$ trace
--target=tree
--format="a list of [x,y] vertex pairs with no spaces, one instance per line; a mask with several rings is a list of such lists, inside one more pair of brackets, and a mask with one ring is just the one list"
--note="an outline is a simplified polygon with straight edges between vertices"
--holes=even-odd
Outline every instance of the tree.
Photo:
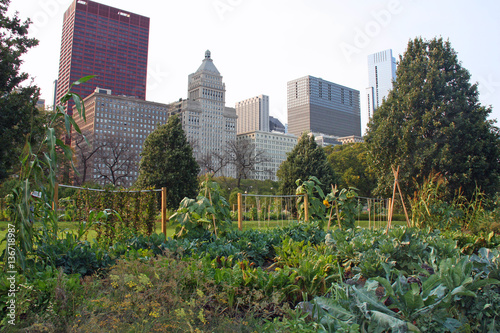
[[317,144],[313,135],[309,136],[306,132],[300,138],[297,144],[292,151],[288,154],[287,158],[280,166],[277,173],[280,185],[280,193],[287,195],[294,194],[297,188],[296,179],[308,180],[310,176],[316,176],[322,184],[322,191],[330,192],[332,185],[338,184],[339,178],[328,162],[324,150]]
[[377,193],[389,194],[395,181],[390,166],[400,166],[399,182],[403,191],[407,196],[414,192],[418,184],[422,184],[425,178],[434,171],[442,174],[448,182],[448,196],[453,196],[460,188],[465,196],[470,198],[477,186],[485,193],[492,194],[498,190],[500,167],[499,161],[500,153],[498,129],[487,118],[491,111],[490,107],[481,106],[479,102],[477,84],[470,84],[470,73],[463,68],[449,42],[441,38],[428,41],[420,38],[409,41],[405,54],[400,57],[397,73],[397,78],[387,99],[376,111],[368,126],[367,134],[365,138],[378,180]]
[[262,167],[267,162],[271,161],[264,150],[256,149],[255,144],[248,140],[236,140],[228,143],[227,150],[227,154],[230,165],[231,164],[235,167],[236,171],[237,187],[240,187],[241,183],[241,179],[246,179],[254,177],[258,173],[271,172]]
[[7,177],[12,167],[18,160],[12,157],[19,155],[24,144],[27,136],[31,131],[33,117],[38,113],[36,106],[39,95],[39,88],[35,86],[20,87],[20,84],[28,78],[28,74],[20,72],[20,67],[22,63],[21,56],[38,44],[38,40],[27,37],[30,20],[21,23],[16,13],[12,18],[5,16],[11,0],[0,0],[0,116],[0,180]]
[[220,174],[229,163],[229,156],[226,151],[218,151],[212,150],[214,151],[208,151],[201,155],[197,161],[203,173],[210,173],[214,176],[222,176]]
[[90,137],[90,131],[84,131],[81,136],[76,133],[73,134],[73,141],[75,153],[76,162],[75,164],[80,174],[79,176],[75,175],[75,180],[77,184],[81,185],[88,181],[87,177],[88,169],[92,164],[94,156],[103,146],[103,142],[95,142],[95,140],[89,144],[85,141],[85,137]]
[[359,195],[369,197],[372,195],[372,190],[376,189],[376,178],[368,163],[368,151],[365,143],[352,143],[332,147],[331,152],[328,156],[328,160],[334,170],[341,178],[339,184],[339,186],[344,188],[355,187]]
[[131,179],[133,174],[137,169],[137,162],[134,153],[130,148],[132,143],[124,137],[118,137],[117,136],[108,138],[100,144],[100,148],[96,152],[94,161],[94,165],[102,165],[97,169],[98,179],[102,180],[115,186],[122,186],[127,187],[131,185]]
[[139,176],[137,182],[138,187],[148,187],[152,186],[156,188],[167,187],[167,207],[174,209],[177,208],[179,204],[184,197],[194,198],[197,194],[198,186],[197,176],[199,172],[199,167],[193,156],[192,149],[186,139],[185,133],[182,128],[181,122],[177,115],[170,117],[165,125],[161,125],[146,138],[141,156],[141,160],[139,166]]

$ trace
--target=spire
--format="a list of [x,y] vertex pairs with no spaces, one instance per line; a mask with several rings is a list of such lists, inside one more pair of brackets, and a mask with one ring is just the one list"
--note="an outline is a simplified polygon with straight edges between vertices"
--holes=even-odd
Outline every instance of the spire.
[[211,52],[208,50],[207,49],[205,53],[205,57],[202,62],[202,63],[198,69],[197,72],[204,71],[208,71],[218,75],[220,75],[219,71],[217,69],[213,63],[213,61],[211,58]]

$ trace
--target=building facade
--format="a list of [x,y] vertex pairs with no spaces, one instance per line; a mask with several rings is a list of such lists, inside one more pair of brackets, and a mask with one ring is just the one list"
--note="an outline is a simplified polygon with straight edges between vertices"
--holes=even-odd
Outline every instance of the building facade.
[[287,91],[288,127],[288,133],[299,136],[304,132],[320,133],[332,136],[347,136],[354,135],[361,136],[360,99],[360,94],[358,90],[346,87],[335,83],[311,76],[306,76],[287,83]]
[[193,148],[194,155],[200,166],[202,174],[213,172],[218,176],[235,177],[235,168],[230,164],[225,165],[220,157],[226,153],[228,145],[236,141],[236,135],[237,117],[235,108],[225,107],[225,85],[219,72],[211,58],[211,53],[207,49],[202,63],[195,73],[188,75],[188,99],[169,104],[169,114],[180,114],[185,133]]
[[276,174],[282,162],[286,160],[287,154],[294,148],[298,141],[297,136],[274,132],[252,131],[253,132],[242,133],[237,135],[237,141],[246,141],[253,147],[255,156],[263,151],[264,162],[260,163],[255,166],[255,172],[253,172],[250,178],[260,180],[270,180],[277,181],[278,179]]
[[238,117],[237,126],[237,134],[255,131],[260,131],[269,132],[269,97],[265,95],[260,95],[236,103],[235,109]]
[[71,144],[76,156],[76,168],[80,175],[75,175],[74,184],[80,184],[87,181],[91,181],[103,185],[111,183],[118,186],[129,187],[134,183],[138,175],[138,167],[145,138],[160,125],[165,124],[168,118],[167,105],[143,100],[131,97],[113,95],[111,90],[96,88],[94,92],[83,100],[86,112],[86,122],[76,113],[74,117],[83,134],[88,138],[89,145],[78,135],[74,132]]
[[382,103],[383,99],[387,97],[390,90],[392,90],[393,82],[396,78],[396,61],[392,54],[392,49],[387,50],[372,54],[368,56],[368,75],[369,85],[366,90],[367,98],[368,119],[372,117],[374,112]]
[[[114,94],[132,96],[145,101],[146,95],[146,86],[149,34],[150,18],[88,0],[73,0],[64,15],[56,96],[57,102],[67,92],[72,82],[89,75],[98,75],[86,83],[72,87],[72,91],[77,93],[83,98],[93,93],[96,87],[105,87],[112,90]],[[72,104],[68,104],[68,112],[72,113]]]
[[270,116],[269,119],[269,131],[274,132],[278,132],[285,133],[286,131],[285,127],[281,122],[280,120],[274,117]]

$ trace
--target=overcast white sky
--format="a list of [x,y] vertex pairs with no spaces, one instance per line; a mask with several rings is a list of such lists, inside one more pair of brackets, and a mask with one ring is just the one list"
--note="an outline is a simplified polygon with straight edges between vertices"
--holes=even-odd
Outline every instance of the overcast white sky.
[[[283,123],[287,123],[286,98],[286,82],[307,75],[319,77],[360,91],[363,132],[365,128],[366,118],[367,55],[390,48],[397,59],[405,50],[408,40],[420,36],[428,39],[438,36],[449,39],[463,65],[472,75],[472,82],[479,82],[481,103],[493,106],[492,119],[500,119],[500,0],[471,1],[457,0],[361,0],[353,1],[321,0],[141,0],[100,0],[99,2],[151,18],[149,49],[147,100],[166,103],[187,97],[187,76],[199,67],[207,49],[211,50],[214,63],[221,73],[226,86],[226,105],[234,107],[235,102],[262,94],[270,96],[270,114],[280,119]],[[29,34],[40,40],[40,44],[25,56],[22,69],[33,77],[47,103],[52,100],[52,83],[58,76],[59,54],[63,15],[72,0],[11,0],[10,10],[19,12],[21,18],[30,17],[34,23]]]

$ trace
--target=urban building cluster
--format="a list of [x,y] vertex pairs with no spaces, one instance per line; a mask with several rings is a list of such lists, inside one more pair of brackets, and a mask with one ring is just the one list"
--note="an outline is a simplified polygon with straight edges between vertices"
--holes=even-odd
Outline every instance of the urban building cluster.
[[[80,175],[74,178],[75,184],[90,181],[103,184],[108,183],[128,187],[137,179],[140,156],[145,138],[172,115],[179,115],[188,141],[193,148],[194,155],[201,167],[201,173],[216,172],[216,176],[235,177],[238,171],[233,162],[229,164],[223,154],[236,155],[227,147],[240,145],[250,149],[253,156],[260,156],[260,161],[246,177],[263,180],[276,180],[277,170],[304,132],[314,135],[318,143],[323,146],[362,141],[360,91],[321,78],[307,76],[287,82],[287,125],[269,114],[270,96],[261,95],[238,102],[232,107],[226,105],[226,87],[221,74],[214,63],[210,51],[207,50],[199,68],[188,76],[187,98],[166,104],[146,100],[146,83],[150,21],[147,17],[88,0],[74,0],[64,15],[58,78],[55,82],[54,105],[69,88],[72,82],[91,74],[97,76],[86,84],[73,86],[72,90],[84,98],[86,121],[75,115],[75,119],[90,144],[84,144],[82,137],[72,133],[71,144],[76,156],[76,167]],[[366,89],[370,117],[391,89],[395,74],[395,63],[391,49],[368,56],[370,86]],[[68,112],[72,114],[74,106],[68,102]]]

